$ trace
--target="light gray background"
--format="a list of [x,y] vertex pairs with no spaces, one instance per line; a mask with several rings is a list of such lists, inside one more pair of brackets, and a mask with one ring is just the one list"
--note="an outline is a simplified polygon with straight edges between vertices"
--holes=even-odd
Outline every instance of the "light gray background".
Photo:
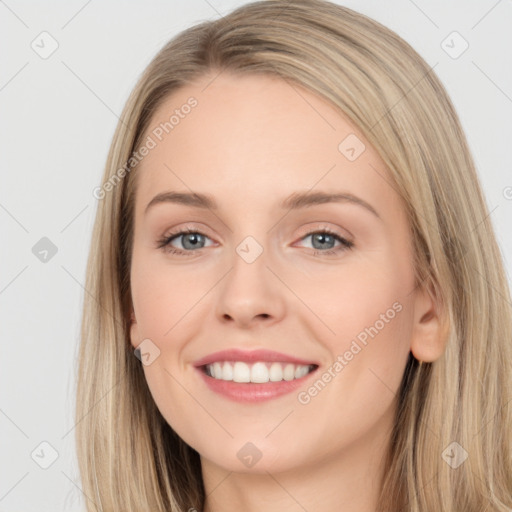
[[[74,450],[74,426],[75,360],[78,341],[85,267],[96,203],[91,191],[99,184],[111,138],[127,96],[150,59],[172,35],[200,21],[215,19],[247,1],[197,0],[133,2],[88,0],[40,2],[33,1],[0,0],[0,125],[1,157],[0,220],[2,240],[0,283],[1,366],[0,375],[0,511],[79,511],[87,498],[81,493]],[[476,162],[509,275],[512,267],[512,154],[512,0],[458,0],[453,2],[418,0],[347,0],[338,2],[376,19],[402,36],[427,60],[444,83],[458,111]],[[48,237],[59,251],[45,263],[39,260],[31,250],[42,237]],[[470,44],[468,50],[454,60],[441,45],[453,46],[452,53],[460,49],[461,41],[446,38],[455,30]],[[31,44],[50,49],[50,40],[39,34],[45,30],[59,43],[56,51],[44,60],[32,49]],[[40,442],[47,441],[60,455],[47,470],[38,465],[52,462],[52,449]]]

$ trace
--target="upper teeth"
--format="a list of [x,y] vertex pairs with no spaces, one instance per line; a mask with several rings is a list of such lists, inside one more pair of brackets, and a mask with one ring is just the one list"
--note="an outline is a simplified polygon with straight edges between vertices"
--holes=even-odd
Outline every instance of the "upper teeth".
[[257,362],[251,365],[244,362],[231,362],[225,361],[206,365],[206,373],[213,378],[217,379],[242,383],[266,383],[270,381],[275,382],[284,380],[288,381],[306,376],[314,367],[312,365],[297,365],[289,363],[281,363],[277,362],[271,363],[261,362]]

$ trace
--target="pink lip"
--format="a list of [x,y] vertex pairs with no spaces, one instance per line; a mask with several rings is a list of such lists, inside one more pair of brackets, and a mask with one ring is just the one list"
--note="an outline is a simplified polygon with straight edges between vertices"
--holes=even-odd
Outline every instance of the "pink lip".
[[230,399],[237,402],[248,403],[260,402],[273,399],[296,390],[303,385],[305,380],[311,376],[316,370],[299,379],[288,381],[262,383],[238,383],[231,381],[218,380],[205,374],[202,370],[198,369],[198,371],[205,382],[209,389]]
[[215,362],[226,361],[240,361],[251,363],[260,361],[265,362],[275,362],[290,363],[300,365],[314,365],[318,367],[316,363],[277,352],[265,350],[244,351],[237,349],[231,349],[213,353],[196,361],[194,365],[209,389],[227,398],[237,402],[252,403],[273,399],[296,390],[314,373],[316,369],[301,378],[288,381],[261,383],[240,383],[215,379],[204,372],[204,366]]
[[263,362],[277,362],[290,363],[300,365],[305,365],[318,364],[312,361],[309,361],[273,351],[260,349],[251,351],[246,351],[238,349],[229,349],[210,354],[194,362],[194,366],[198,367],[222,361],[241,361],[251,363],[260,361]]

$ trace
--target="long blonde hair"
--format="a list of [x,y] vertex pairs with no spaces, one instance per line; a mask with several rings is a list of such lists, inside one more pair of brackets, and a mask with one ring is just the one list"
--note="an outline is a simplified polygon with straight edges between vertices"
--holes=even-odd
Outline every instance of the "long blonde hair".
[[[380,502],[381,511],[442,512],[511,511],[512,501],[511,404],[512,320],[507,279],[467,142],[452,103],[432,68],[401,38],[380,24],[352,10],[321,0],[266,0],[245,5],[220,19],[201,23],[177,35],[153,58],[127,101],[112,142],[103,177],[87,268],[79,359],[76,422],[77,452],[87,510],[173,512],[202,509],[205,500],[199,455],[178,437],[160,414],[149,392],[140,362],[134,356],[129,337],[131,302],[129,275],[132,242],[136,165],[128,165],[148,128],[151,116],[169,94],[206,75],[222,73],[273,75],[306,88],[327,100],[363,132],[390,170],[392,185],[404,200],[414,244],[417,286],[428,286],[439,300],[447,327],[447,349],[438,361],[420,364],[410,355],[397,400],[397,410]],[[468,457],[458,468],[448,462],[456,454],[460,461]]]

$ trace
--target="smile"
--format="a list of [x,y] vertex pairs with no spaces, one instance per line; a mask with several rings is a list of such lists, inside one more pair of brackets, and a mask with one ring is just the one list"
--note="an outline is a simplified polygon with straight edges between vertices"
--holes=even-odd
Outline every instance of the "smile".
[[253,350],[228,349],[210,354],[194,362],[196,370],[208,389],[216,394],[235,402],[252,403],[275,399],[283,395],[295,392],[300,387],[305,385],[305,381],[319,368],[319,364],[310,359],[300,358],[296,356],[263,349]]
[[259,361],[252,364],[241,361],[219,361],[212,364],[208,364],[203,366],[204,371],[208,376],[218,380],[231,381],[238,383],[261,383],[289,381],[300,379],[307,375],[316,369],[316,365],[311,364],[307,365],[278,362],[265,362]]

